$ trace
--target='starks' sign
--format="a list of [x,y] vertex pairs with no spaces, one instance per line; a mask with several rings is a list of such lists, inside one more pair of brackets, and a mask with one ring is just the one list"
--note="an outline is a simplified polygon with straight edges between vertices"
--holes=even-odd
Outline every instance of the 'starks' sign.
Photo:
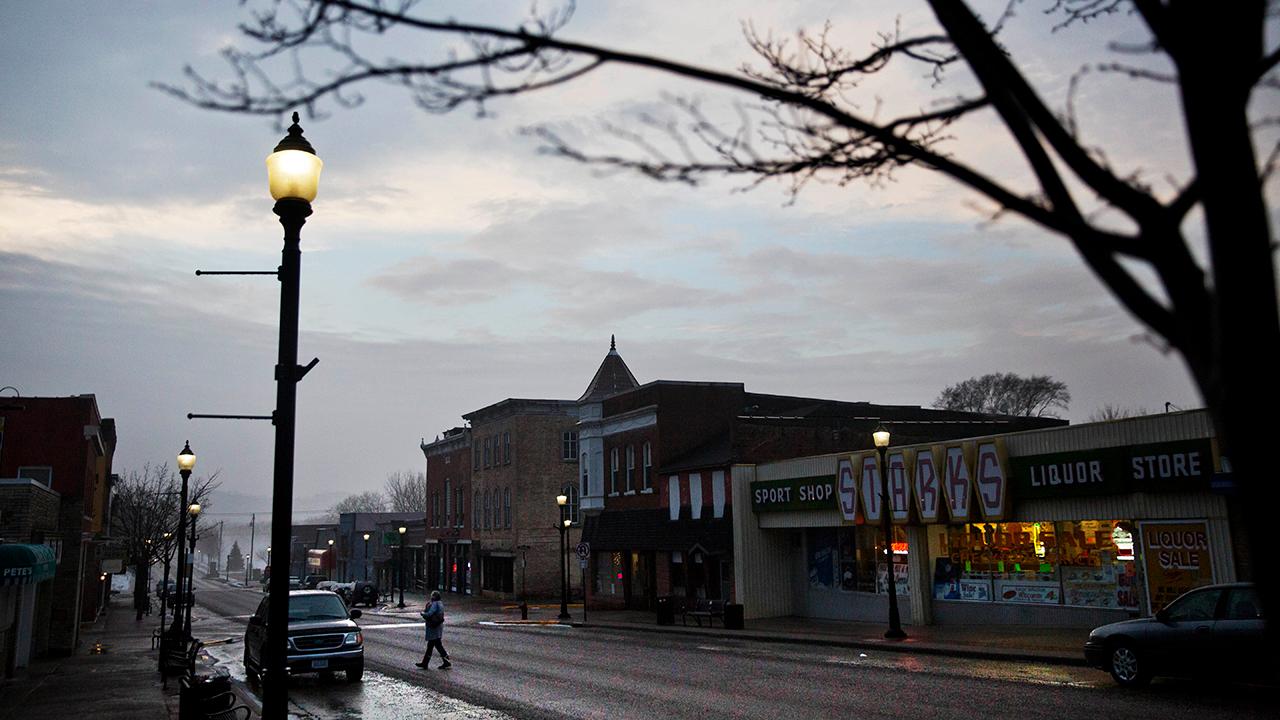
[[1008,506],[1008,473],[1006,469],[1009,465],[1002,437],[983,440],[977,442],[974,482],[979,508],[985,521],[996,521],[1004,519]]
[[837,472],[839,499],[839,503],[843,518],[846,522],[853,523],[856,518],[858,492],[855,472],[852,458],[839,458]]
[[1196,490],[1209,489],[1214,472],[1214,462],[1211,442],[1208,438],[1164,443],[1106,448],[1084,451],[1018,457],[1011,460],[1016,496],[1021,497],[1061,497],[1148,492]]
[[860,501],[865,521],[869,523],[879,523],[881,518],[881,492],[878,457],[874,450],[853,455],[854,463],[859,475]]
[[835,476],[821,476],[817,477],[795,478],[775,480],[751,482],[752,506],[755,513],[804,510],[827,510],[836,508],[838,496]]
[[891,521],[896,524],[906,524],[911,518],[911,508],[912,483],[910,473],[910,450],[890,450],[886,456],[889,504]]

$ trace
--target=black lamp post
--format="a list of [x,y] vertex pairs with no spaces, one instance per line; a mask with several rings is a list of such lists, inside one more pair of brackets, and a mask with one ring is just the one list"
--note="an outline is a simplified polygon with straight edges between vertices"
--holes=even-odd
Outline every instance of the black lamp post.
[[882,424],[872,433],[873,441],[879,456],[879,471],[881,483],[881,516],[884,539],[889,607],[889,628],[883,636],[888,639],[903,639],[907,637],[901,626],[896,589],[896,579],[894,571],[894,559],[892,549],[892,531],[890,502],[888,490],[888,466],[886,460],[886,455],[890,440],[890,433]]
[[190,555],[192,563],[188,580],[190,588],[184,595],[185,612],[184,629],[184,636],[190,638],[191,617],[192,607],[194,600],[195,549],[197,540],[196,528],[198,517],[201,511],[200,503],[191,503],[187,511],[191,519],[190,548]]
[[160,619],[160,629],[163,634],[167,614],[169,613],[170,597],[168,586],[170,577],[170,567],[173,549],[172,538],[172,533],[165,531],[162,535],[162,551],[164,555],[164,572],[162,590],[160,597],[161,606],[159,615]]
[[399,596],[398,608],[402,608],[406,607],[404,599],[404,537],[407,529],[404,525],[398,528],[399,537],[398,554],[398,576]]
[[[179,598],[185,600],[184,579],[184,569],[186,565],[185,547],[186,543],[186,510],[188,506],[188,491],[189,479],[195,465],[196,455],[191,451],[188,440],[177,457],[180,475],[182,479],[178,533],[176,543],[176,591]],[[169,630],[169,636],[174,639],[184,638],[183,614],[175,607],[173,620]]]
[[336,553],[334,552],[335,540],[331,538],[327,540],[328,550],[328,563],[330,566],[331,577],[328,579],[333,580],[337,580],[336,575]]
[[281,290],[278,362],[275,371],[277,386],[277,403],[272,418],[275,434],[271,545],[282,547],[284,572],[273,571],[269,584],[269,604],[266,641],[262,653],[262,669],[269,682],[264,684],[263,717],[269,720],[284,720],[287,716],[287,642],[290,548],[292,532],[292,512],[297,384],[316,361],[303,368],[297,364],[300,269],[300,231],[308,216],[312,213],[311,202],[316,197],[322,164],[311,145],[304,137],[295,111],[286,137],[281,140],[267,160],[270,194],[276,202],[273,209],[284,229],[284,241],[278,274]]
[[363,577],[363,579],[366,583],[368,579],[368,542],[370,538],[370,533],[363,533],[364,547]]
[[558,619],[562,621],[569,620],[568,605],[567,567],[566,562],[566,534],[571,523],[567,515],[567,496],[562,494],[556,496],[556,501],[559,508],[560,521],[557,526],[560,536],[560,576],[562,588],[561,599],[561,607]]

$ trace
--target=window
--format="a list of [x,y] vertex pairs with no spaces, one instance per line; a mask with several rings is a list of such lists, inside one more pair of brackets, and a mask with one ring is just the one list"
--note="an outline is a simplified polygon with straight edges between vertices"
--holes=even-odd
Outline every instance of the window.
[[619,453],[617,447],[611,450],[610,494],[618,494]]
[[510,464],[511,460],[511,440],[510,431],[505,431],[503,434],[503,460],[504,464]]
[[487,489],[484,494],[484,529],[491,529],[491,493]]
[[478,529],[482,528],[481,511],[482,506],[480,492],[477,490],[474,495],[473,504],[473,528]]
[[432,527],[439,527],[440,523],[440,500],[438,492],[432,492]]
[[493,466],[497,466],[501,464],[501,457],[500,434],[496,433],[492,436],[493,454]]
[[642,456],[643,467],[641,481],[641,490],[648,491],[652,489],[652,462],[651,443],[646,441],[643,446],[642,452]]
[[513,580],[514,574],[514,558],[485,556],[482,560],[482,588],[487,591],[509,593],[513,591],[514,584]]
[[635,459],[634,446],[628,445],[626,449],[626,492],[633,492],[635,488],[634,484],[635,466]]
[[1208,589],[1187,594],[1168,606],[1166,610],[1168,622],[1191,621],[1209,621],[1215,618],[1216,611],[1222,591],[1221,589]]
[[491,439],[486,437],[483,442],[483,464],[485,468],[490,467],[491,463]]
[[480,447],[473,445],[472,449],[473,457],[473,469],[480,470],[481,464]]
[[445,523],[447,524],[452,517],[453,513],[451,499],[452,501],[452,495],[450,486],[450,482],[447,478],[444,485],[445,507]]
[[689,493],[691,514],[691,518],[696,520],[701,518],[703,501],[702,498],[702,481],[700,473],[689,473]]
[[681,508],[681,498],[680,479],[678,475],[671,475],[668,480],[668,493],[669,515],[670,520],[675,521],[679,519]]
[[1263,617],[1261,609],[1261,604],[1255,590],[1251,588],[1234,588],[1227,590],[1228,596],[1223,620],[1256,620],[1260,621]]
[[562,433],[562,459],[568,461],[573,460],[577,455],[577,435],[576,431],[566,431]]
[[580,520],[579,507],[580,509],[579,496],[576,486],[567,483],[562,489],[563,494],[567,497],[566,507],[566,517],[574,524],[578,524]]
[[29,479],[47,487],[51,487],[52,475],[52,468],[48,466],[28,466],[24,467],[19,467],[17,475],[21,478]]
[[582,453],[580,462],[581,480],[581,493],[586,496],[590,491],[589,480],[589,475],[588,456],[586,453]]
[[456,492],[456,501],[457,505],[456,524],[457,527],[464,527],[464,517],[465,519],[463,496],[463,490],[460,486]]
[[504,497],[503,501],[504,509],[504,527],[510,529],[512,524],[511,509],[511,492],[509,487],[504,490]]

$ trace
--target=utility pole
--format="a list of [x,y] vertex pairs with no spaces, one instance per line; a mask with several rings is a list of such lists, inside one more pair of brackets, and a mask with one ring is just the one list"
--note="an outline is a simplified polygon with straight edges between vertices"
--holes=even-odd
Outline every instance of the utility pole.
[[219,535],[218,546],[219,560],[224,566],[224,581],[229,581],[229,571],[226,566],[227,565],[223,545],[223,525],[225,521],[219,521]]
[[254,547],[256,532],[256,512],[251,515],[251,543],[250,547],[249,560],[246,564],[246,569],[245,584],[247,587],[252,577],[251,568],[253,559]]

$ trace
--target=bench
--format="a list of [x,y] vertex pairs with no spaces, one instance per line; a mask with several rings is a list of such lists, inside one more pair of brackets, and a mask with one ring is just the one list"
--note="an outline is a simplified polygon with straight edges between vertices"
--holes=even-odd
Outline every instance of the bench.
[[198,701],[196,709],[198,716],[210,720],[248,720],[251,715],[251,709],[246,705],[238,704],[238,698],[234,692],[227,691]]
[[178,676],[183,680],[189,680],[194,674],[195,663],[203,646],[198,640],[193,640],[187,645],[175,640],[168,647],[164,648],[161,667],[162,679],[162,686],[167,688],[167,681],[170,676]]
[[700,628],[702,624],[702,619],[706,618],[710,627],[714,627],[714,618],[720,618],[722,627],[724,623],[724,602],[719,600],[695,599],[686,599],[679,608],[682,620],[682,624],[687,626],[687,618],[692,617]]

